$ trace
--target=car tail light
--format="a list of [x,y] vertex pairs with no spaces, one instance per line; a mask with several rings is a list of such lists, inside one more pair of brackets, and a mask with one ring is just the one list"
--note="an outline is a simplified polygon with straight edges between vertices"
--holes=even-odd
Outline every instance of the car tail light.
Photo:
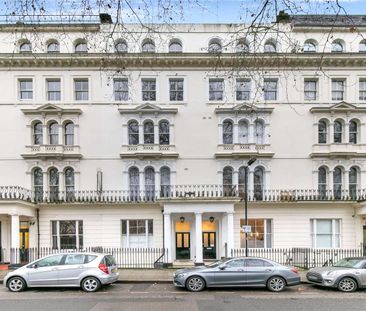
[[98,267],[100,270],[107,274],[109,274],[109,272],[108,268],[106,264],[100,263]]
[[297,274],[298,274],[298,270],[294,267],[292,267],[291,270],[293,272]]

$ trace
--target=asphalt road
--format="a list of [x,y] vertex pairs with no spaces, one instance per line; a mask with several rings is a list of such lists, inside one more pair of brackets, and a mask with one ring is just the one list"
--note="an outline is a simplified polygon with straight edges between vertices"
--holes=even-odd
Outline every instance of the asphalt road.
[[104,288],[96,293],[85,293],[78,289],[31,289],[21,293],[12,293],[0,286],[0,311],[34,311],[113,311],[117,310],[130,311],[166,311],[192,311],[223,311],[248,310],[273,311],[304,310],[308,311],[317,310],[335,311],[340,310],[364,311],[366,307],[366,290],[348,294],[342,293],[332,290],[318,288],[311,285],[301,285],[289,288],[281,293],[272,293],[262,289],[214,289],[206,290],[200,293],[190,293],[181,289],[176,289],[172,284],[148,284],[144,283],[128,284],[119,283]]

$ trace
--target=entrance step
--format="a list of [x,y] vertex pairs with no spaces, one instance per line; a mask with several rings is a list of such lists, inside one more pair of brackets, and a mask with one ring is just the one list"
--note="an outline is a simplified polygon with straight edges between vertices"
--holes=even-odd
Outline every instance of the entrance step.
[[173,262],[173,268],[179,268],[194,267],[195,265],[193,261],[189,260],[177,260]]

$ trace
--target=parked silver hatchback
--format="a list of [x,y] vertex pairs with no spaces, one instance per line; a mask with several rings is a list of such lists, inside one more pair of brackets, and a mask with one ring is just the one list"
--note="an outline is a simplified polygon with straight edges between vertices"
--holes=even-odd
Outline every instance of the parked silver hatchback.
[[95,292],[103,285],[110,284],[117,281],[119,275],[117,271],[117,267],[115,259],[112,255],[105,254],[72,252],[74,253],[62,253],[51,255],[35,261],[29,264],[8,273],[4,279],[4,284],[10,291],[19,292],[29,287],[80,287],[87,292]]

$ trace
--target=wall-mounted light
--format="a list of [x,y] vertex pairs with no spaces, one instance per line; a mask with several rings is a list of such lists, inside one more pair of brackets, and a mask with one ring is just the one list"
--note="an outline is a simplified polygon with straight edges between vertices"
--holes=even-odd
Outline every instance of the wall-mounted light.
[[185,217],[183,216],[180,217],[180,222],[183,223],[184,223],[185,219]]
[[210,224],[211,223],[213,223],[215,219],[212,215],[211,217],[209,217]]
[[35,225],[36,221],[35,219],[30,219],[28,222],[29,226]]

